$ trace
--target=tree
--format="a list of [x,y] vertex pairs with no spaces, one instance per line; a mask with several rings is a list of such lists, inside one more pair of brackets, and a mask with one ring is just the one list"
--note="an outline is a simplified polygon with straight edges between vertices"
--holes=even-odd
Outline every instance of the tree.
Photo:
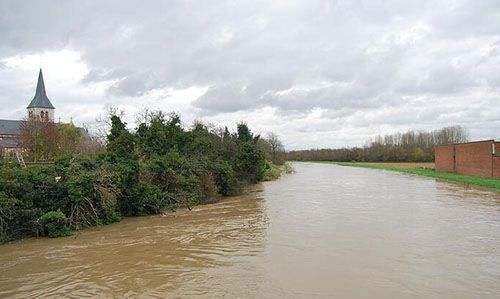
[[414,153],[413,158],[414,161],[417,162],[423,162],[425,159],[425,153],[421,148],[417,148]]
[[271,157],[271,161],[276,164],[280,165],[284,164],[285,160],[285,151],[282,143],[277,134],[271,132],[266,135],[265,141],[269,144],[269,148]]
[[257,139],[260,137],[258,136],[254,137],[250,130],[246,124],[242,122],[241,122],[237,124],[237,137],[240,142],[249,142],[255,139]]
[[135,158],[135,144],[133,135],[126,129],[126,124],[122,122],[118,116],[115,115],[111,117],[111,127],[110,132],[107,137],[108,142],[107,146],[107,150],[108,158],[112,161],[117,161]]
[[[178,116],[157,111],[143,113],[135,130],[131,132],[117,114],[110,117],[106,138],[104,153],[99,155],[81,155],[81,143],[88,139],[84,131],[70,124],[58,124],[38,122],[27,122],[24,128],[25,144],[37,159],[66,152],[55,160],[54,164],[38,167],[20,168],[17,164],[0,161],[0,242],[28,236],[37,236],[44,234],[55,236],[67,235],[68,230],[109,223],[119,220],[122,216],[156,214],[168,209],[174,209],[211,201],[221,196],[238,194],[246,184],[262,180],[269,165],[259,144],[260,138],[254,135],[245,124],[239,124],[237,134],[226,128],[218,128],[198,122],[190,129],[184,128]],[[54,148],[48,147],[46,127],[57,129],[53,132],[58,138],[53,143]],[[273,139],[274,149],[280,148],[279,142]]]
[[291,160],[320,160],[353,161],[380,162],[389,161],[394,162],[417,161],[434,161],[434,147],[439,144],[459,143],[468,142],[468,131],[463,126],[450,126],[437,130],[425,132],[421,131],[417,132],[413,131],[401,132],[384,136],[378,136],[374,138],[370,138],[362,148],[356,147],[352,148],[330,149],[321,149],[298,151],[294,151],[287,153],[287,158]]
[[239,123],[237,126],[238,151],[236,156],[235,167],[236,170],[240,179],[252,182],[256,182],[261,180],[263,176],[265,164],[265,155],[258,145],[260,135],[255,136],[250,130],[247,125],[243,123]]
[[261,180],[263,176],[265,164],[265,158],[263,153],[256,145],[249,142],[244,142],[241,146],[237,157],[235,165],[238,172],[240,178],[253,183],[257,182]]
[[85,137],[81,129],[71,124],[60,123],[56,125],[59,133],[59,151],[62,153],[69,154],[82,153],[82,147],[85,141]]
[[31,118],[22,121],[20,132],[20,139],[21,147],[27,151],[28,155],[28,159],[34,162],[41,161],[48,161],[53,159],[59,152],[59,147],[60,133],[57,127],[53,122]]

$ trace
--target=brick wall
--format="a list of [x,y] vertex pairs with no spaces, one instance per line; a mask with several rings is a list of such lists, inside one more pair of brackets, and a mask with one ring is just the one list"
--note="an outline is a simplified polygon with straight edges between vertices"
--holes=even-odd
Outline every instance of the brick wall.
[[[460,174],[491,177],[500,178],[500,142],[490,140],[484,141],[459,144],[440,145],[435,147],[435,170],[443,172],[456,172]],[[493,146],[495,149],[495,155],[493,155]]]
[[455,171],[461,174],[481,176],[492,176],[493,158],[492,151],[493,141],[485,141],[481,142],[477,142],[461,144],[455,144]]
[[495,157],[493,157],[493,177],[498,178],[500,178],[500,142],[495,142]]
[[455,171],[454,160],[454,147],[453,143],[448,145],[440,145],[435,147],[435,168],[437,171],[444,172],[453,172]]
[[492,176],[496,178],[500,178],[500,157],[494,157],[493,160],[493,174]]

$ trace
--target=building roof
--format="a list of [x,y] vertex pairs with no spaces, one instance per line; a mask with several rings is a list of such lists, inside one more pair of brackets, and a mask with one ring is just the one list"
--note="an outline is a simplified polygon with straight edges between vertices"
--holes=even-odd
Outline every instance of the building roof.
[[34,97],[30,103],[27,108],[48,108],[55,109],[55,108],[47,97],[43,78],[42,69],[40,69],[38,79],[35,96]]
[[[21,120],[14,120],[0,119],[0,135],[20,135],[23,122],[25,121]],[[82,127],[76,127],[79,129],[83,136],[87,136],[89,134],[88,130]]]
[[19,138],[13,137],[0,137],[0,148],[19,148],[20,146],[19,142]]
[[19,135],[21,130],[21,125],[23,121],[21,120],[14,120],[0,119],[0,134]]
[[441,144],[437,144],[436,147],[439,146],[459,145],[469,144],[482,143],[486,142],[495,143],[499,143],[493,139],[487,139],[489,140],[485,140],[471,141],[467,142],[451,143]]

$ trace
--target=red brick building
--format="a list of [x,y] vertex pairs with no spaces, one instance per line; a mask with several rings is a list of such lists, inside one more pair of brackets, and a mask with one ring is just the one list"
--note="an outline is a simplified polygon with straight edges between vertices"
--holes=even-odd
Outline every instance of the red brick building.
[[435,149],[435,170],[443,172],[455,172],[460,174],[490,177],[500,178],[500,142],[492,140],[487,140],[485,141],[481,141],[457,144],[438,145]]

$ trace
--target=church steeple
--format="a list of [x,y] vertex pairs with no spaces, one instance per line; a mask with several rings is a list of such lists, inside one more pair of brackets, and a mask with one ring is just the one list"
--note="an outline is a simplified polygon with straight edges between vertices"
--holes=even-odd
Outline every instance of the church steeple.
[[27,108],[44,108],[55,109],[55,108],[47,97],[45,87],[43,76],[42,69],[40,69],[38,79],[35,96],[34,97],[30,103]]
[[38,79],[35,95],[30,103],[27,108],[29,118],[39,118],[43,120],[54,121],[54,112],[55,108],[52,104],[47,96],[43,76],[42,69],[40,69]]

